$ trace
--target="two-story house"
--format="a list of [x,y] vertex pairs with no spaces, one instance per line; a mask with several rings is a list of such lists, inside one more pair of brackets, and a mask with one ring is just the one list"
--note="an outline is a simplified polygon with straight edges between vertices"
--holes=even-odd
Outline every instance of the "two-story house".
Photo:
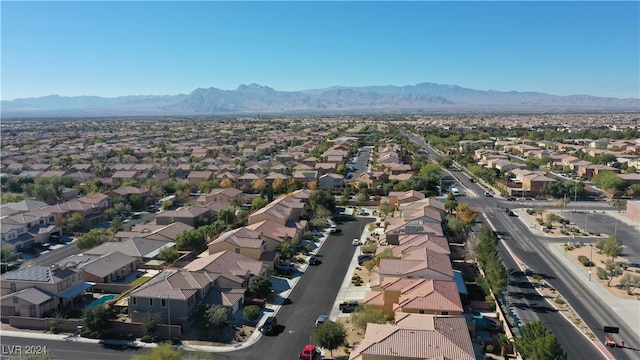
[[[34,303],[35,309],[35,316],[41,316],[53,309],[59,310],[71,305],[76,298],[94,285],[84,280],[84,271],[81,269],[39,266],[34,266],[20,269],[3,274],[0,278],[2,301],[2,316],[7,316],[19,314],[23,316],[32,316],[34,312],[30,310],[28,314],[21,313],[20,309],[29,299],[24,297],[24,293],[15,294],[27,289],[37,288],[38,298],[33,300],[39,303]],[[30,290],[26,293],[37,293]]]

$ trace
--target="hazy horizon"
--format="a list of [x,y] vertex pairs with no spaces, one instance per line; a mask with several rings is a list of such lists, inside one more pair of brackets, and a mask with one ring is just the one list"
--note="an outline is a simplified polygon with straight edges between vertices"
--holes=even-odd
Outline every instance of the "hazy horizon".
[[297,91],[338,86],[405,86],[428,82],[480,90],[536,92],[562,96],[575,95],[640,99],[640,3],[635,2],[185,2],[15,2],[2,2],[2,28],[1,99],[6,100],[53,95],[116,97],[134,95],[166,95],[187,94],[198,88],[236,89],[240,85],[254,83],[281,91]]

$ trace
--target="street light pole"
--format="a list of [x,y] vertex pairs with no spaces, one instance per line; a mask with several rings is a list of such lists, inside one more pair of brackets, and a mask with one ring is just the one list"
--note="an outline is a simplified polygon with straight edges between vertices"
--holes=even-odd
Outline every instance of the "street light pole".
[[589,234],[588,233],[588,209],[587,207],[585,214],[585,233]]
[[589,282],[591,281],[592,267],[592,256],[593,246],[594,245],[590,244],[590,250],[589,267]]

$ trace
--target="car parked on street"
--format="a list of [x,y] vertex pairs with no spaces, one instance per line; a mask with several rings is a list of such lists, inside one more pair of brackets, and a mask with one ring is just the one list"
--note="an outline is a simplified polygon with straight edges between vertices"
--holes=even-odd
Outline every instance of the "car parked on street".
[[363,265],[364,261],[365,262],[373,259],[373,256],[370,254],[360,254],[362,255],[358,255],[357,261],[358,259],[358,265]]
[[319,315],[315,323],[315,326],[318,327],[322,325],[323,323],[327,321],[329,317],[326,315]]
[[354,238],[352,242],[352,245],[357,246],[361,245],[360,239],[356,238]]
[[310,360],[319,359],[321,356],[320,352],[317,349],[315,345],[310,344],[305,346],[303,350],[299,353],[299,359],[302,360]]
[[309,265],[317,265],[321,264],[321,260],[315,255],[310,255],[309,259],[308,260]]
[[277,318],[274,316],[269,316],[265,321],[262,326],[259,327],[259,331],[264,334],[267,335],[272,335],[276,332],[277,322]]

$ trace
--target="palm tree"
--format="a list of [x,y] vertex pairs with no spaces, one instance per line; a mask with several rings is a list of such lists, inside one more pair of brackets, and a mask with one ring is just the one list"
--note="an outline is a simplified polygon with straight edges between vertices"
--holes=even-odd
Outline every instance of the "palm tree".
[[504,358],[506,358],[507,353],[512,343],[512,342],[506,335],[502,333],[497,335],[496,339],[498,343],[501,347],[500,355]]
[[280,243],[279,247],[278,245],[278,250],[281,254],[282,258],[287,259],[290,257],[293,250],[291,244],[285,241],[285,242]]

